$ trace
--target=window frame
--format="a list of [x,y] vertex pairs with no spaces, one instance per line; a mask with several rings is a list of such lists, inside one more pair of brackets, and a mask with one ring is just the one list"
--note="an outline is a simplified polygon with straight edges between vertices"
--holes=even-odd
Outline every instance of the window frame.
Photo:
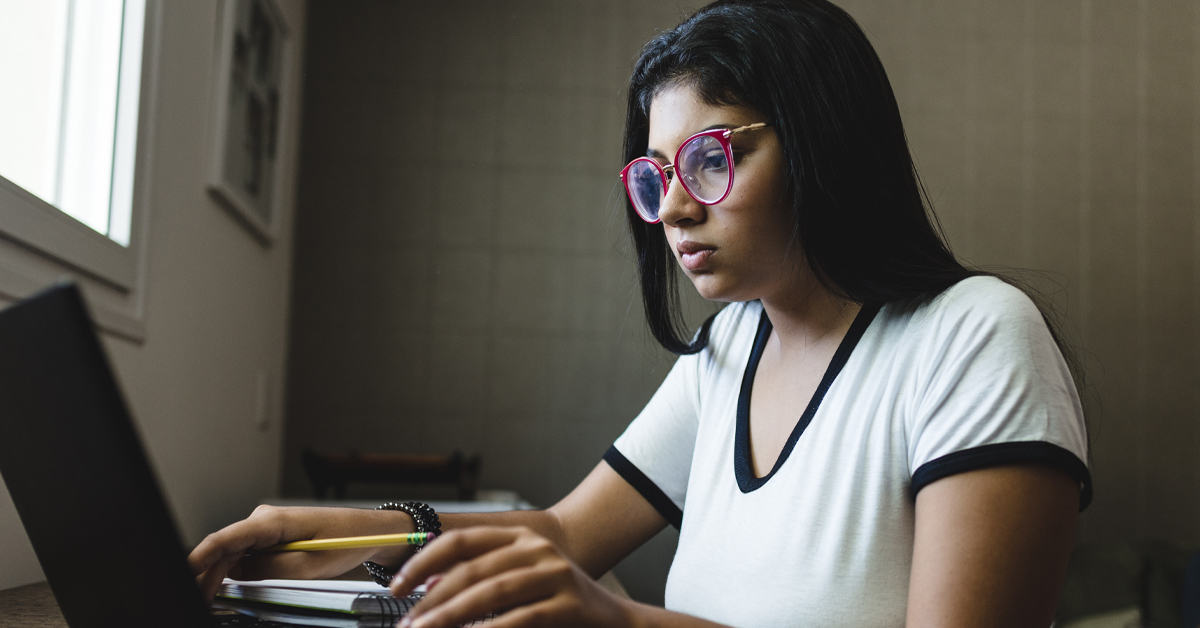
[[0,175],[0,299],[22,300],[68,275],[79,284],[87,297],[96,323],[103,330],[134,341],[142,341],[145,336],[145,292],[155,123],[161,35],[162,0],[146,0],[133,180],[129,241],[127,248],[96,231]]

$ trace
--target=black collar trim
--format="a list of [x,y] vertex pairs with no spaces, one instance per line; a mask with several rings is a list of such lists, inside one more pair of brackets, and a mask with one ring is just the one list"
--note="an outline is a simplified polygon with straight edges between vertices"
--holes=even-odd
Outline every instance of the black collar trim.
[[774,476],[788,458],[796,443],[811,421],[829,388],[846,363],[857,344],[881,308],[881,304],[863,305],[839,346],[812,398],[790,435],[774,466],[766,476],[759,478],[754,476],[750,459],[749,428],[749,409],[754,378],[766,344],[773,328],[765,310],[763,310],[749,360],[744,374],[737,407],[734,464],[735,476],[741,493],[748,493],[758,489]]

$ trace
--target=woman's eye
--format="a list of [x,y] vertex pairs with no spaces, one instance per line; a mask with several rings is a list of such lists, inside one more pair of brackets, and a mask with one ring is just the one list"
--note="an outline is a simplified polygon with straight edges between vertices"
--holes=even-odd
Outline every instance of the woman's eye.
[[724,151],[711,151],[703,156],[701,163],[701,168],[708,171],[723,170],[727,168],[727,161]]

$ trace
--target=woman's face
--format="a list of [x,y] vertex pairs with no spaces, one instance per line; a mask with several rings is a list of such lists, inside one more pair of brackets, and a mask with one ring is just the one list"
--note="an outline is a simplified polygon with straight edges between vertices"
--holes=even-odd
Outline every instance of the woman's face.
[[[673,180],[659,212],[669,245],[678,261],[703,298],[720,301],[744,301],[769,298],[795,289],[805,267],[798,246],[791,242],[792,210],[784,195],[785,165],[780,143],[772,128],[737,133],[730,137],[734,158],[734,184],[727,198],[714,206],[699,203]],[[680,145],[694,133],[717,127],[733,128],[767,121],[763,115],[743,106],[709,106],[688,85],[678,85],[665,88],[652,100],[649,116],[649,156],[664,165],[675,156]]]

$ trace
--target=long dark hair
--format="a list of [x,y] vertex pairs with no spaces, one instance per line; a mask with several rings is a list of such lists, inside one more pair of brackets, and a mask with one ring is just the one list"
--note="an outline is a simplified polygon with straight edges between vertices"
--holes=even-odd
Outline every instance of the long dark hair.
[[[988,273],[965,267],[948,248],[941,228],[928,205],[908,147],[896,99],[876,52],[853,17],[825,0],[720,0],[703,8],[675,28],[656,37],[643,48],[631,78],[624,143],[625,162],[647,154],[650,102],[662,88],[681,83],[693,87],[708,104],[747,106],[766,116],[780,139],[787,170],[786,196],[794,203],[793,237],[819,281],[834,294],[858,303],[922,304],[964,278]],[[627,199],[627,216],[635,246],[645,312],[654,337],[663,347],[677,354],[697,353],[706,346],[711,317],[691,341],[680,311],[676,264],[661,226],[644,223]]]

